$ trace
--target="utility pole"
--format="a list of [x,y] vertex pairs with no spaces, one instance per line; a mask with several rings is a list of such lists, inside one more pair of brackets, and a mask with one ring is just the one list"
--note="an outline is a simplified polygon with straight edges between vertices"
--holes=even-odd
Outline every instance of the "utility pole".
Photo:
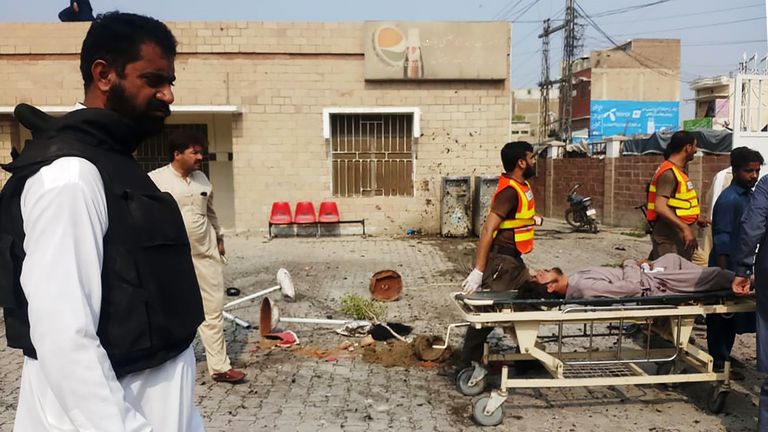
[[542,60],[541,79],[539,83],[540,94],[538,131],[539,135],[539,142],[544,142],[548,136],[549,128],[549,92],[551,85],[549,74],[549,47],[550,19],[545,19],[543,26],[543,30],[539,37],[542,38]]
[[[563,23],[551,28],[550,19],[544,20],[544,27],[542,33],[538,36],[542,41],[542,77],[539,84],[540,94],[540,139],[542,143],[547,137],[548,131],[549,91],[554,84],[559,84],[559,102],[560,108],[558,134],[561,139],[568,143],[572,138],[571,133],[573,78],[573,64],[579,45],[574,0],[566,0],[565,18]],[[561,30],[564,30],[564,38],[562,66],[560,79],[554,80],[549,79],[549,36]]]
[[576,47],[576,32],[575,17],[574,0],[567,0],[564,25],[562,72],[561,75],[560,96],[559,100],[560,106],[560,119],[559,136],[567,143],[572,142],[572,132],[571,128],[572,122],[573,64],[575,59]]

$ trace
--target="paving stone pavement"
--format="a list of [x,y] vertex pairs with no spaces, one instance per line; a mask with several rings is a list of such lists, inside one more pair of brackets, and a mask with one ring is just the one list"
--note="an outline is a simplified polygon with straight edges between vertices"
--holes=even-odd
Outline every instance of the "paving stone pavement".
[[[248,372],[247,382],[238,386],[213,382],[207,375],[203,352],[197,341],[198,374],[197,399],[208,432],[276,431],[480,431],[469,418],[471,398],[459,395],[451,381],[427,367],[387,367],[362,360],[360,349],[332,360],[312,355],[313,348],[331,350],[347,338],[336,334],[331,327],[292,325],[306,350],[268,349],[262,345],[258,330],[238,328],[229,323],[225,332],[234,365]],[[447,301],[448,293],[457,289],[471,260],[475,241],[405,238],[352,237],[314,238],[279,238],[267,241],[261,236],[238,235],[227,240],[230,262],[225,272],[228,286],[237,286],[245,295],[274,285],[278,267],[289,269],[299,296],[295,302],[284,302],[277,293],[271,296],[279,306],[282,316],[342,318],[337,302],[345,292],[367,295],[370,275],[381,269],[394,269],[402,275],[405,289],[402,300],[388,304],[388,319],[413,325],[417,334],[439,334],[460,316]],[[505,425],[489,430],[554,431],[606,430],[651,431],[753,430],[757,383],[752,375],[737,387],[725,415],[708,415],[703,409],[704,385],[672,389],[654,386],[563,389],[527,389],[513,392],[505,405]],[[528,262],[537,267],[552,257],[570,257],[565,270],[646,253],[647,240],[621,236],[618,230],[590,237],[569,233],[556,223],[537,245],[537,249]],[[22,355],[5,347],[5,341],[0,339],[0,432],[11,431],[18,391]],[[258,322],[258,302],[237,307],[232,313],[254,323]],[[748,367],[754,367],[754,357],[741,358]],[[616,252],[589,253],[589,247]],[[457,334],[450,342],[458,344],[461,336]]]

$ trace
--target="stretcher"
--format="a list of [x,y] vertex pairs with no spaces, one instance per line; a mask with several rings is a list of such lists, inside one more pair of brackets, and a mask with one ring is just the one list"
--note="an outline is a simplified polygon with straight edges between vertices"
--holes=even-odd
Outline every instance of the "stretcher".
[[[598,299],[576,300],[551,299],[545,300],[515,299],[516,292],[478,292],[466,297],[461,293],[453,293],[449,296],[463,316],[463,322],[449,325],[445,337],[448,342],[452,330],[460,326],[485,327],[501,327],[517,341],[517,350],[513,353],[491,353],[487,343],[482,361],[459,372],[456,387],[465,395],[477,396],[485,391],[487,371],[485,366],[492,362],[502,362],[500,386],[473,403],[473,417],[480,425],[499,425],[503,419],[502,405],[507,398],[509,389],[530,388],[667,384],[691,382],[718,382],[707,404],[712,412],[722,411],[729,389],[730,362],[726,362],[723,372],[713,370],[713,359],[708,353],[689,342],[696,316],[712,314],[729,314],[755,311],[755,297],[737,297],[729,290],[693,294],[637,297],[616,299]],[[510,377],[509,361],[535,360],[549,373],[542,377]],[[615,342],[605,344],[605,339]],[[647,371],[655,367],[655,373]]]

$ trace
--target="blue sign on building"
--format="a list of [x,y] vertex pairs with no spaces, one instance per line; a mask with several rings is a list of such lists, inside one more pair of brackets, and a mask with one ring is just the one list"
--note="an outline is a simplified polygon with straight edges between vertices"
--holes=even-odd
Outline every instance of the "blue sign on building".
[[677,130],[679,126],[679,101],[639,101],[617,100],[590,100],[590,141],[596,141],[608,136],[617,135],[631,136],[637,134],[650,134],[664,130]]

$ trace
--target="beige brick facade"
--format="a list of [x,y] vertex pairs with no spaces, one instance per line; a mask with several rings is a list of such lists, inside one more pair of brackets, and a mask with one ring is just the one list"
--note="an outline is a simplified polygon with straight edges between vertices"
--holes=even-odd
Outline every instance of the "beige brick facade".
[[[272,201],[312,200],[316,206],[323,200],[337,200],[344,219],[364,218],[373,233],[399,234],[410,228],[430,233],[438,233],[442,176],[498,174],[501,170],[498,150],[509,137],[510,101],[508,81],[402,81],[366,82],[363,78],[363,23],[178,22],[169,24],[180,43],[176,66],[175,105],[235,105],[241,111],[231,116],[231,143],[212,143],[219,149],[232,152],[231,173],[234,226],[239,230],[265,230]],[[322,134],[323,108],[386,107],[418,107],[421,111],[421,134],[415,147],[413,197],[333,198],[328,145]],[[82,81],[78,72],[79,48],[88,25],[77,23],[58,24],[0,24],[0,34],[5,35],[0,42],[0,107],[26,102],[38,105],[70,105],[82,98]],[[12,118],[0,115],[0,151],[5,156],[11,141]],[[216,175],[211,176],[216,188]]]

